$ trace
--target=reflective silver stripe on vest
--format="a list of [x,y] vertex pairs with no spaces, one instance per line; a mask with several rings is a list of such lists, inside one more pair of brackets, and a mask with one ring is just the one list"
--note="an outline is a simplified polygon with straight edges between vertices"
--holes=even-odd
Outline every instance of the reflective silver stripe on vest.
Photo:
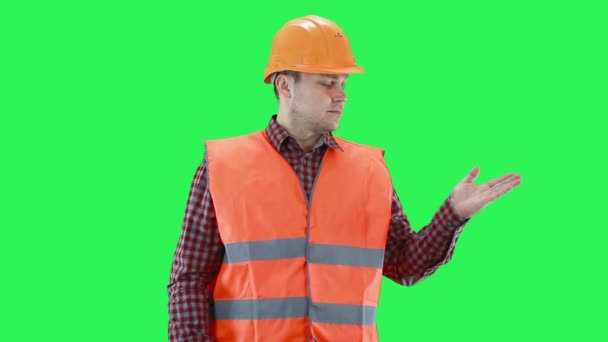
[[[301,257],[305,256],[306,238],[294,238],[292,239],[284,239],[244,242],[225,244],[225,251],[224,262],[231,263],[247,262],[251,261],[284,259]],[[320,244],[310,244],[308,247],[308,261],[317,264],[325,264],[367,267],[382,269],[383,265],[384,249],[375,249],[336,245]]]
[[305,238],[294,238],[292,239],[284,239],[231,243],[225,245],[225,251],[224,262],[229,263],[233,263],[264,260],[271,260],[304,257],[305,253]]
[[215,319],[220,320],[248,320],[271,319],[306,317],[308,314],[308,297],[291,297],[289,298],[250,300],[214,300],[215,310]]
[[373,325],[375,321],[376,308],[371,306],[364,306],[341,304],[337,304],[317,303],[313,302],[311,313],[312,322],[341,324],[360,325]]
[[355,247],[323,244],[311,244],[309,247],[309,252],[308,254],[310,263],[323,264],[329,264],[364,267],[369,267],[383,269],[384,249],[376,249]]
[[[308,313],[308,297],[292,297],[290,298],[250,300],[215,300],[215,319],[220,320],[248,320],[271,319],[281,319],[307,317]],[[376,308],[371,306],[364,306],[341,304],[318,303],[312,302],[311,318],[313,322],[358,325],[373,325],[375,321]]]

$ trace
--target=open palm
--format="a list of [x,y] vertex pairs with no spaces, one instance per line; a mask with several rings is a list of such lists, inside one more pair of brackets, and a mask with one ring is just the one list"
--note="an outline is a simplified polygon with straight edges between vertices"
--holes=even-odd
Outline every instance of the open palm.
[[482,184],[473,184],[473,182],[478,176],[480,171],[478,167],[474,167],[464,179],[455,186],[450,195],[450,200],[457,214],[466,218],[470,217],[501,196],[508,192],[521,183],[521,176],[517,174],[513,173],[506,174],[502,176]]

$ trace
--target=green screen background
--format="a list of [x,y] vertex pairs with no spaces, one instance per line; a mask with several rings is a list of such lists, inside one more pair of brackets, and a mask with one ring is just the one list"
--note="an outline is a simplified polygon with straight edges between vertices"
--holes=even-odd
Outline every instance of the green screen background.
[[607,10],[599,1],[356,2],[339,0],[290,2],[112,1],[23,3],[19,5],[0,4],[0,142],[2,146],[0,244],[2,292],[0,341],[167,341],[167,283],[192,177],[204,154],[203,140],[240,135],[264,128],[277,107],[271,87],[261,81],[274,34],[288,19],[314,13],[337,21],[349,38],[357,61],[367,72],[349,77],[347,108],[336,136],[386,149],[386,160],[406,212],[415,230],[425,226],[456,183],[476,164],[482,169],[477,184],[511,171],[522,174],[522,185],[483,210],[468,223],[458,241],[452,261],[415,287],[403,287],[384,278],[377,318],[381,341],[469,341],[606,340],[606,199]]

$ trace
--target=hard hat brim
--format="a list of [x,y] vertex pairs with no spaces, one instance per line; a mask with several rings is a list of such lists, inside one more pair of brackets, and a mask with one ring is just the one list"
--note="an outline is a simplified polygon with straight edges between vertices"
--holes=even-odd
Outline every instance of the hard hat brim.
[[306,73],[329,74],[347,74],[364,73],[364,68],[358,66],[354,66],[337,68],[321,68],[315,67],[293,66],[281,68],[273,68],[267,71],[263,81],[268,84],[271,84],[271,75],[276,72],[289,70],[301,72]]

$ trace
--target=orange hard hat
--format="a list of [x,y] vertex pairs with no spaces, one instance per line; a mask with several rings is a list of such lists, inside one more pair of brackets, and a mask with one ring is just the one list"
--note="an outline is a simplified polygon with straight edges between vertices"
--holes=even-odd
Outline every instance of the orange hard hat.
[[288,21],[277,33],[273,41],[269,61],[265,68],[264,83],[272,83],[271,76],[274,72],[288,70],[311,73],[338,74],[363,73],[364,69],[356,65],[349,41],[344,33],[334,22],[318,16],[310,15]]

